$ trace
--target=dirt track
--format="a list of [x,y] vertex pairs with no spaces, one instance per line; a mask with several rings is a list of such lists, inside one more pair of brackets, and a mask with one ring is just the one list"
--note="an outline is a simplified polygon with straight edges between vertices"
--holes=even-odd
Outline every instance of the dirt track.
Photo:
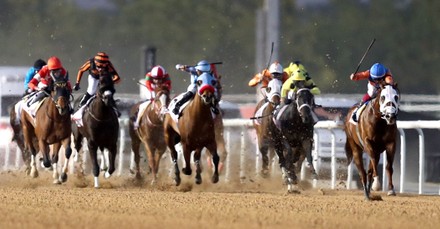
[[0,228],[171,228],[376,228],[437,228],[440,223],[440,196],[399,195],[395,197],[389,197],[382,193],[374,193],[380,200],[367,202],[360,191],[316,189],[307,189],[303,183],[304,190],[299,194],[287,194],[279,181],[262,180],[240,184],[227,184],[221,180],[219,184],[211,184],[207,177],[202,185],[193,185],[193,179],[183,179],[182,185],[178,187],[172,186],[169,179],[164,179],[152,188],[147,180],[136,185],[132,178],[113,177],[108,180],[101,179],[102,189],[92,189],[92,179],[89,175],[85,180],[71,175],[64,185],[53,185],[49,172],[40,172],[40,177],[34,179],[25,176],[23,172],[1,172],[0,177]]

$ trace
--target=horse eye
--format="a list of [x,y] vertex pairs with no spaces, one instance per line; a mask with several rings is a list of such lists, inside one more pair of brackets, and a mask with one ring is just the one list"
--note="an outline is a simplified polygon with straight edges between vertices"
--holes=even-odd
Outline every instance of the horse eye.
[[394,98],[397,103],[399,100],[399,96],[395,95]]
[[270,93],[271,89],[270,87],[267,87],[266,90],[267,93]]
[[202,80],[198,80],[197,83],[198,86],[202,85]]
[[211,80],[211,85],[215,86],[216,84],[216,80]]
[[385,100],[385,96],[381,96],[380,99],[380,101],[382,104]]

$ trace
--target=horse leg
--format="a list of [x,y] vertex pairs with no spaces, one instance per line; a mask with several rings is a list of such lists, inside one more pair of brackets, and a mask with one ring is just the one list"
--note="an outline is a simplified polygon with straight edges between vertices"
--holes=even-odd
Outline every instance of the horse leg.
[[362,150],[354,141],[349,135],[349,133],[347,133],[346,143],[345,144],[345,148],[347,160],[347,165],[349,165],[353,160],[358,170],[358,172],[360,177],[364,192],[364,195],[366,200],[370,200],[369,193],[370,192],[367,186],[367,178],[365,170],[362,156],[363,152]]
[[95,188],[99,188],[99,178],[100,168],[98,163],[97,154],[98,147],[90,141],[88,143],[88,147],[91,161],[92,167],[92,172],[94,176],[94,186]]
[[182,142],[183,154],[185,162],[185,167],[182,168],[182,170],[183,174],[188,175],[188,176],[192,174],[192,172],[190,160],[191,155],[192,151],[189,148],[187,144],[183,143]]
[[148,160],[149,170],[152,174],[153,177],[151,182],[152,186],[156,181],[156,162],[154,158],[155,151],[154,147],[151,147],[150,144],[144,144],[144,148],[146,149],[147,158]]
[[303,144],[305,145],[303,146],[306,154],[307,162],[307,167],[308,167],[310,172],[312,176],[313,181],[314,180],[318,179],[318,176],[316,172],[313,164],[312,149],[313,142],[313,138],[308,138],[310,139],[305,140]]
[[[162,157],[162,156],[166,150],[166,148],[161,149],[157,148],[159,149],[156,149],[153,157],[153,161],[155,166],[153,170],[152,168],[153,178],[153,179],[151,183],[153,186],[157,181],[159,169],[160,161]],[[161,146],[160,148],[162,148]]]
[[61,181],[57,178],[59,177],[58,168],[58,154],[61,147],[61,143],[59,142],[57,142],[53,144],[52,149],[52,159],[53,177],[53,184],[61,184]]
[[[131,136],[131,143],[132,143],[131,147],[134,157],[136,168],[135,178],[137,179],[141,179],[140,164],[140,146],[141,142],[139,138],[136,136]],[[145,148],[147,147],[147,144],[144,144]]]
[[46,168],[51,168],[50,151],[49,145],[46,144],[43,140],[39,140],[39,148],[43,155],[43,166]]
[[[373,155],[375,156],[371,157],[369,168],[368,176],[370,184],[370,188],[375,191],[380,191],[381,187],[377,170],[379,159],[380,161],[380,154],[376,154],[374,153],[369,155]],[[371,179],[372,178],[374,179]]]
[[113,143],[108,149],[108,161],[109,159],[108,167],[107,171],[104,173],[104,177],[107,179],[111,177],[111,176],[115,170],[115,162],[116,158],[117,148],[116,142]]
[[263,178],[267,178],[269,175],[269,165],[268,148],[269,148],[268,145],[262,142],[258,144],[260,145],[259,150],[261,154],[262,158],[262,165],[261,174]]
[[212,183],[217,183],[219,180],[219,163],[220,159],[218,154],[217,151],[217,147],[216,142],[212,142],[209,146],[207,146],[208,151],[211,153],[214,165],[214,172],[211,178]]
[[199,148],[195,150],[194,157],[194,162],[196,167],[196,171],[195,182],[197,184],[201,184],[202,182],[201,171],[202,173],[201,163],[200,161],[202,149]]
[[219,171],[221,172],[223,169],[224,163],[228,154],[227,150],[226,149],[226,145],[224,137],[224,129],[223,120],[221,114],[219,116],[218,114],[214,120],[215,130],[216,141],[217,145],[217,150],[219,153],[220,160],[219,165]]
[[62,169],[61,175],[59,178],[59,180],[63,183],[67,181],[68,177],[67,173],[68,171],[68,166],[70,158],[72,154],[71,142],[71,138],[69,137],[68,137],[62,141],[62,144],[65,150],[65,157]]
[[167,145],[170,150],[171,159],[174,167],[174,172],[175,176],[174,177],[175,185],[178,186],[179,186],[181,182],[180,173],[177,160],[178,158],[178,154],[175,148],[176,141],[175,140],[176,134],[174,130],[171,129],[173,128],[169,126],[165,128],[165,131],[164,138]]
[[391,148],[386,150],[387,163],[386,167],[388,179],[388,191],[387,195],[390,196],[395,196],[396,194],[394,190],[393,179],[392,181],[393,171],[393,165],[395,149],[395,144],[394,144],[390,147]]

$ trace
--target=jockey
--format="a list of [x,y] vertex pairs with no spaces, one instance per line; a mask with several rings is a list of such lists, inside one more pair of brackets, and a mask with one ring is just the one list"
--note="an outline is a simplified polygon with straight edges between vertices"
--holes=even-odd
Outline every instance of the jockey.
[[33,66],[30,68],[26,74],[24,83],[25,91],[24,95],[26,95],[32,92],[32,89],[31,89],[27,86],[34,76],[36,74],[41,70],[41,68],[47,64],[44,60],[40,59],[39,59],[35,61]]
[[[151,101],[153,101],[156,96],[155,91],[156,88],[161,87],[166,87],[170,92],[171,90],[171,82],[169,74],[166,71],[161,65],[155,65],[151,70],[151,71],[146,74],[145,81],[145,85],[148,90],[146,97],[146,102],[143,102],[139,107],[139,111],[135,122],[134,123],[134,130],[138,129],[140,119],[142,116],[140,111],[146,110],[145,109],[150,102]],[[167,108],[164,106],[161,111],[162,114],[168,112]]]
[[277,62],[279,61],[275,61],[274,63],[270,65],[269,69],[265,69],[260,73],[258,73],[249,81],[248,86],[253,87],[260,83],[262,84],[261,88],[265,88],[269,85],[268,84],[271,79],[276,78],[282,81],[283,82],[285,82],[289,76],[283,69],[282,65]]
[[296,62],[291,62],[288,67],[284,68],[284,73],[285,71],[289,78],[292,74],[298,70],[298,69],[304,71],[306,74],[306,76],[309,76],[308,72],[304,66],[300,61],[294,61]]
[[[176,103],[174,109],[171,111],[175,114],[178,115],[181,106],[185,103],[191,99],[192,99],[196,92],[197,86],[196,84],[198,76],[199,76],[203,73],[207,73],[211,74],[215,77],[217,73],[212,71],[211,66],[212,64],[205,60],[202,60],[198,62],[196,66],[190,66],[178,64],[176,65],[176,69],[179,70],[185,71],[190,73],[191,77],[190,84],[187,89],[187,91],[183,96],[181,100]],[[219,114],[219,109],[218,111],[217,105],[219,100],[218,98],[217,85],[214,86],[216,86],[215,95],[215,100],[211,106],[212,112],[216,114]]]
[[48,87],[52,82],[54,78],[58,78],[62,77],[67,79],[67,86],[70,92],[72,90],[70,82],[68,78],[68,73],[63,67],[61,62],[58,57],[53,56],[48,59],[47,65],[43,66],[39,72],[35,74],[31,81],[29,82],[28,87],[33,91],[38,91],[34,97],[26,104],[30,106],[34,103],[39,101],[45,97],[46,95],[50,93]]
[[[88,86],[86,92],[82,98],[80,102],[79,107],[85,105],[88,100],[95,94],[98,86],[99,80],[99,73],[103,71],[109,72],[112,76],[114,83],[120,83],[120,77],[113,66],[109,59],[109,57],[106,53],[102,52],[98,52],[96,56],[87,60],[80,68],[78,72],[76,82],[73,88],[76,91],[80,89],[80,81],[84,72],[89,71],[88,82]],[[119,117],[120,113],[115,106],[114,108],[117,113]]]
[[389,69],[388,69],[383,65],[379,63],[375,63],[370,69],[362,72],[354,73],[350,74],[350,79],[354,81],[368,79],[367,88],[367,93],[363,96],[362,101],[357,108],[353,113],[353,119],[355,122],[357,118],[356,116],[357,110],[364,104],[373,98],[376,97],[378,88],[380,88],[380,85],[384,83],[387,84],[393,84],[394,82],[393,77]]
[[289,98],[289,93],[291,90],[294,94],[295,93],[301,88],[306,88],[310,89],[311,93],[314,95],[318,95],[321,93],[320,90],[311,78],[309,77],[307,72],[299,68],[298,69],[298,70],[292,73],[291,77],[284,82],[281,91],[282,103],[283,105],[287,104],[291,104],[290,103],[293,98]]
[[166,71],[161,65],[155,65],[151,70],[151,71],[146,74],[145,81],[146,88],[148,89],[147,100],[152,100],[156,97],[154,92],[157,87],[163,86],[167,87],[170,92],[171,90],[171,82],[169,74]]

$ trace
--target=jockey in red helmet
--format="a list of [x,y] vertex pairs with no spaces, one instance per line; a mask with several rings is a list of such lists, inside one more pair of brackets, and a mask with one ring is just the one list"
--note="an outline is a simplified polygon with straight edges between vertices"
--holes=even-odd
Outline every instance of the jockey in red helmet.
[[[67,79],[67,86],[70,92],[72,90],[67,71],[65,70],[59,58],[55,56],[53,56],[48,59],[47,64],[40,69],[34,76],[27,86],[33,91],[39,91],[27,104],[29,106],[38,101],[44,98],[46,95],[51,93],[46,89],[52,82],[54,78],[59,78],[61,77]],[[44,91],[42,90],[46,90],[46,94]]]
[[155,96],[154,91],[158,86],[164,86],[168,88],[168,90],[171,90],[171,82],[169,74],[166,71],[162,66],[158,65],[154,67],[153,67],[151,71],[146,74],[145,81],[146,79],[145,84],[149,92],[147,96],[147,99],[154,99]]

